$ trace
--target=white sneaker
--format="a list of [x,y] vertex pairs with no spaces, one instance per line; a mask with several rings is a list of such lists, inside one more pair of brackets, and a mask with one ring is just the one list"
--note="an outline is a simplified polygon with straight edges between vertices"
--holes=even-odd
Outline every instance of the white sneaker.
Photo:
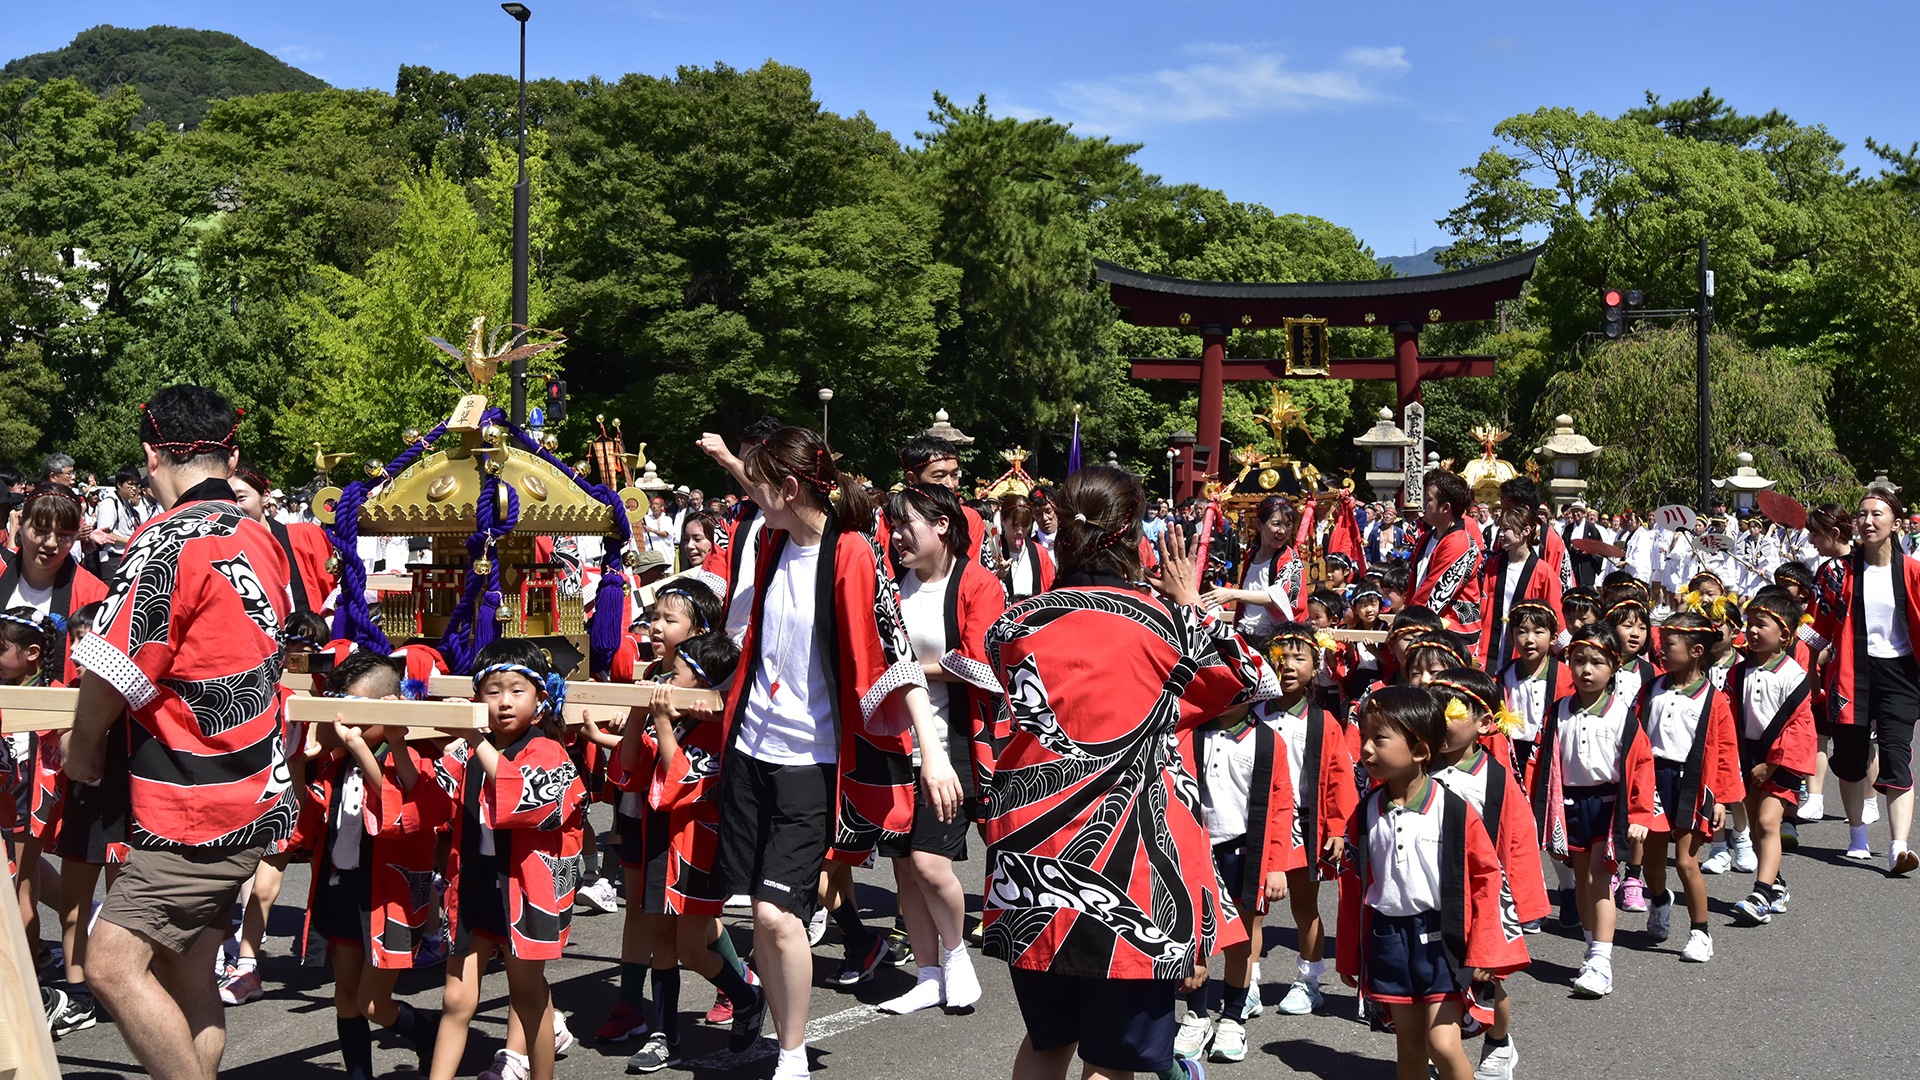
[[1589,957],[1584,962],[1572,986],[1576,996],[1588,998],[1599,998],[1611,994],[1612,982],[1610,963],[1604,963],[1594,957]]
[[1681,961],[1696,963],[1707,963],[1712,959],[1714,952],[1712,938],[1707,931],[1695,929],[1690,931],[1689,939],[1681,954]]
[[566,1023],[568,1014],[555,1009],[554,1017],[555,1057],[559,1059],[566,1057],[568,1053],[576,1044],[576,1038]]
[[1801,804],[1796,813],[1797,819],[1802,822],[1817,822],[1822,820],[1824,816],[1824,796],[1815,794],[1808,796]]
[[1324,1005],[1324,997],[1318,985],[1303,978],[1293,982],[1284,998],[1277,1007],[1281,1013],[1288,1015],[1307,1015],[1318,1011]]
[[1870,825],[1880,820],[1880,812],[1878,806],[1878,794],[1870,794],[1863,804],[1862,824]]
[[1487,1050],[1474,1072],[1474,1080],[1512,1080],[1520,1056],[1510,1036],[1508,1045]]
[[1757,868],[1757,855],[1749,834],[1747,838],[1735,837],[1732,847],[1732,868],[1741,874],[1753,873]]
[[1243,1020],[1261,1016],[1264,1010],[1260,989],[1262,980],[1260,962],[1257,958],[1252,962],[1250,975],[1249,992],[1245,1013]]
[[618,897],[612,882],[602,876],[591,883],[579,886],[576,892],[576,901],[585,903],[602,913],[612,913],[618,910]]
[[1732,853],[1724,843],[1715,843],[1710,846],[1708,857],[1701,862],[1700,867],[1703,874],[1717,875],[1725,873],[1732,867],[1733,859]]
[[810,947],[818,946],[825,936],[828,924],[829,914],[824,906],[819,906],[810,918],[808,926],[808,942]]
[[1223,1017],[1218,1023],[1211,1044],[1208,1060],[1217,1063],[1233,1063],[1243,1061],[1247,1053],[1246,1031],[1242,1023],[1231,1018]]
[[1188,1013],[1181,1018],[1178,1026],[1174,1043],[1176,1057],[1192,1059],[1200,1057],[1206,1048],[1213,1031],[1213,1025],[1210,1020],[1195,1013]]

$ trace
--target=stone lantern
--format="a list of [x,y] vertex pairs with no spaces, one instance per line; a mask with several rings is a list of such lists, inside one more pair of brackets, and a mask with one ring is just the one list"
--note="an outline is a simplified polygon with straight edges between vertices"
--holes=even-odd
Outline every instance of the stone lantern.
[[1736,456],[1737,467],[1733,475],[1711,481],[1716,488],[1731,494],[1734,510],[1739,511],[1750,511],[1755,508],[1757,494],[1761,491],[1772,489],[1778,481],[1761,477],[1753,466],[1754,459],[1752,453],[1742,452]]
[[949,423],[949,414],[943,409],[936,412],[935,423],[921,434],[937,437],[959,446],[970,446],[975,442],[975,438],[967,435]]
[[1555,417],[1553,433],[1533,452],[1551,465],[1551,475],[1546,484],[1556,516],[1563,513],[1568,505],[1583,495],[1589,483],[1579,476],[1581,464],[1594,458],[1604,449],[1574,431],[1571,417],[1565,413]]
[[1407,448],[1413,445],[1413,439],[1394,422],[1392,409],[1383,407],[1378,413],[1378,422],[1363,435],[1353,439],[1353,444],[1369,452],[1368,469],[1364,476],[1372,491],[1374,500],[1396,506],[1402,504],[1401,489],[1405,474],[1404,461]]

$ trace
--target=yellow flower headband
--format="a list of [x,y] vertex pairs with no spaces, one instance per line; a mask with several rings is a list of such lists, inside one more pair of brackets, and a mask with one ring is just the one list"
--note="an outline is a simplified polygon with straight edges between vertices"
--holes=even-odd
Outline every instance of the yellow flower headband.
[[1684,607],[1717,622],[1725,622],[1728,613],[1729,597],[1723,593],[1708,601],[1699,590],[1685,590],[1679,594],[1679,599]]
[[1284,647],[1287,642],[1298,642],[1306,644],[1315,649],[1338,649],[1339,644],[1328,631],[1321,629],[1310,635],[1296,631],[1284,632],[1275,636],[1270,643],[1268,653],[1270,661],[1277,663],[1282,660]]
[[1450,695],[1444,713],[1448,723],[1471,721],[1471,714],[1462,697],[1470,698],[1481,706],[1483,710],[1493,718],[1497,731],[1511,737],[1523,729],[1524,720],[1508,708],[1503,699],[1496,707],[1471,688],[1452,680],[1434,679],[1429,684],[1429,688],[1438,687],[1453,691],[1459,696]]

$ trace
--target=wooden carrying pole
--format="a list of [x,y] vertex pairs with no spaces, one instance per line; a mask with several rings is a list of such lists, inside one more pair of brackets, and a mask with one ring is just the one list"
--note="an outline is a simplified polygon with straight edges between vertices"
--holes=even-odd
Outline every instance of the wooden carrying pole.
[[[296,695],[287,701],[287,715],[290,722],[329,723],[338,715],[356,726],[402,724],[421,729],[469,730],[486,728],[488,713],[485,704],[464,702],[335,699]],[[0,734],[71,729],[79,695],[78,689],[0,686]]]
[[[581,681],[568,681],[565,701],[568,706],[583,705],[646,707],[650,704],[655,683],[616,683]],[[428,694],[437,698],[471,697],[474,692],[472,680],[464,676],[435,676],[428,680]],[[674,707],[684,710],[699,702],[704,702],[717,711],[724,707],[724,698],[718,691],[673,688]]]

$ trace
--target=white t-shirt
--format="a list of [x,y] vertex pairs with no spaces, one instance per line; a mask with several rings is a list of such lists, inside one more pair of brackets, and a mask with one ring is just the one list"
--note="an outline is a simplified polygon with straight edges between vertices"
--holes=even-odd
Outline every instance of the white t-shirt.
[[1506,668],[1501,677],[1504,697],[1508,708],[1522,719],[1522,729],[1512,737],[1525,743],[1538,741],[1547,709],[1552,703],[1552,690],[1545,677],[1547,666],[1543,664],[1538,676],[1529,678],[1522,673],[1520,666],[1516,663]]
[[19,581],[13,596],[8,599],[6,606],[10,608],[21,607],[31,607],[43,615],[50,613],[54,589],[39,589],[29,585],[23,576]]
[[[1274,708],[1268,720],[1276,729],[1286,748],[1296,811],[1293,817],[1293,840],[1296,847],[1305,846],[1306,841],[1302,834],[1302,817],[1298,810],[1308,798],[1318,798],[1317,774],[1315,784],[1310,788],[1306,782],[1307,769],[1305,759],[1308,730],[1307,726],[1312,710],[1303,704],[1302,712],[1297,714],[1285,709]],[[1319,769],[1316,761],[1315,772]]]
[[[673,516],[665,513],[657,515],[649,513],[643,517],[643,531],[645,532],[647,549],[660,552],[668,557],[670,568],[677,545],[677,533]],[[668,535],[656,535],[651,530],[664,530]]]
[[1589,712],[1573,707],[1569,698],[1569,713],[1560,720],[1556,739],[1564,786],[1585,787],[1618,782],[1621,743],[1628,714],[1634,703],[1633,696],[1611,691],[1599,712]]
[[1039,591],[1038,583],[1035,579],[1033,556],[1025,546],[1011,556],[1009,568],[1009,593],[1011,597],[1028,597]]
[[1893,565],[1884,566],[1865,565],[1861,585],[1868,641],[1868,655],[1877,658],[1892,658],[1912,654],[1907,624],[1898,618],[1892,580]]
[[[923,582],[916,571],[908,570],[899,584],[901,612],[917,660],[923,663],[937,663],[946,652],[944,598],[949,583],[945,578],[933,583]],[[928,692],[943,755],[947,751],[951,714],[951,684],[945,681],[928,679]],[[922,752],[916,736],[912,758],[915,766],[920,766]],[[958,573],[961,568],[957,563],[950,573]]]
[[727,611],[726,631],[737,646],[743,643],[753,607],[757,568],[755,564],[758,543],[765,520],[764,515],[756,513],[745,532],[737,538],[728,553],[735,580],[734,589]]
[[738,748],[755,759],[775,765],[805,765],[837,762],[838,751],[823,658],[814,646],[815,592],[821,545],[805,547],[789,541],[782,549],[765,598],[757,643],[759,664],[737,737]]
[[336,835],[331,851],[331,859],[334,870],[350,870],[359,868],[362,838],[365,834],[365,802],[366,788],[364,778],[358,766],[351,766],[346,769],[342,780],[335,823]]
[[[1241,634],[1263,637],[1273,633],[1280,623],[1294,619],[1292,602],[1284,583],[1278,585],[1272,580],[1277,561],[1270,555],[1252,562],[1244,582],[1245,590],[1266,593],[1269,604],[1246,604],[1237,624],[1237,629]],[[1277,567],[1283,578],[1288,575],[1289,560],[1278,560]]]
[[1501,610],[1505,612],[1511,611],[1523,583],[1521,575],[1526,568],[1526,560],[1510,560],[1505,573],[1503,589],[1503,602]]

